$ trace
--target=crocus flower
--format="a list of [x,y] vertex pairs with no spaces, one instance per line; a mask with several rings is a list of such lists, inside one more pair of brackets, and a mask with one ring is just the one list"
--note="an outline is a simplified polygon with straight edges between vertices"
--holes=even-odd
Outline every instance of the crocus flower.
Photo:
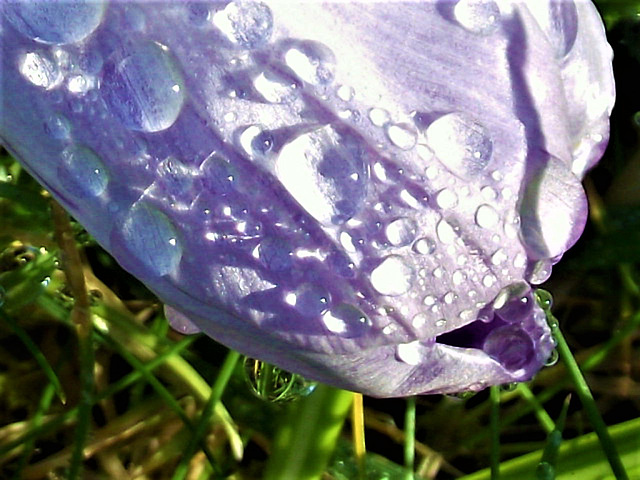
[[600,18],[589,0],[478,0],[394,2],[257,1],[205,2],[124,2],[100,0],[2,0],[0,141],[125,268],[159,295],[174,326],[186,333],[201,330],[229,347],[313,379],[379,397],[478,390],[490,385],[530,379],[554,349],[543,311],[534,303],[530,287],[546,280],[556,262],[583,232],[588,207],[580,178],[601,157],[608,138],[608,120],[614,99],[611,54]]

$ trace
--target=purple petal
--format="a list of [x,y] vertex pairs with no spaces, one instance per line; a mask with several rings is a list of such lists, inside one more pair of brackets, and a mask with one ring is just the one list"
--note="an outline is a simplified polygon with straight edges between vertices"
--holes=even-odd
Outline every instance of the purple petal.
[[554,346],[542,310],[533,304],[529,286],[546,280],[553,264],[581,235],[587,215],[586,197],[578,179],[600,158],[608,138],[608,120],[614,99],[611,54],[601,22],[592,3],[554,0],[535,2],[472,0],[429,2],[117,2],[3,1],[0,28],[2,55],[0,140],[125,268],[142,280],[166,303],[169,321],[183,333],[201,330],[232,348],[311,378],[379,397],[481,389],[488,385],[529,379],[545,362]]

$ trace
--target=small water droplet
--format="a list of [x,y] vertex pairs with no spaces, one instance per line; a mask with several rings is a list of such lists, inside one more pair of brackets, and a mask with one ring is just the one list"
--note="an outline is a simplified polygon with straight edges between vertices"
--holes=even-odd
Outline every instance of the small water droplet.
[[498,212],[492,207],[488,205],[484,204],[479,206],[476,212],[475,216],[475,220],[476,224],[482,228],[489,229],[494,229],[497,225],[500,220]]
[[418,329],[424,328],[423,327],[427,324],[429,320],[429,316],[425,313],[419,313],[414,316],[412,320],[412,324],[413,328]]
[[486,35],[496,31],[499,25],[500,11],[498,6],[494,0],[459,0],[454,8],[454,15],[457,21],[466,29],[474,33]]
[[544,310],[550,310],[553,305],[553,299],[552,295],[548,291],[541,289],[536,289],[535,294],[538,305]]
[[448,244],[453,243],[457,237],[456,233],[454,229],[446,220],[442,219],[438,223],[436,227],[436,231],[437,235],[441,242]]
[[214,151],[204,161],[200,168],[203,173],[203,185],[212,192],[222,195],[232,193],[239,185],[239,173],[232,163]]
[[61,182],[65,189],[74,195],[83,198],[94,197],[103,193],[107,186],[109,178],[106,168],[96,153],[84,146],[70,146],[62,152],[62,161],[58,169],[58,175]]
[[61,82],[63,77],[58,65],[47,52],[30,52],[21,56],[18,62],[18,68],[21,74],[30,82],[34,85],[46,89],[51,89],[57,87]]
[[497,280],[495,276],[491,274],[488,274],[483,277],[482,282],[482,283],[485,287],[489,288],[493,286]]
[[534,263],[532,267],[530,273],[527,278],[530,283],[534,285],[538,285],[543,283],[548,280],[551,275],[552,271],[552,265],[551,260],[540,260]]
[[178,232],[169,218],[162,212],[155,207],[145,202],[138,202],[129,211],[122,225],[122,233],[125,248],[148,268],[152,274],[159,276],[167,275],[175,271],[182,257],[183,249]]
[[22,34],[38,42],[50,44],[63,44],[79,42],[89,36],[98,26],[102,21],[106,4],[105,0],[75,0],[71,2],[61,0],[55,1],[19,1],[3,2],[3,13],[6,19]]
[[417,225],[415,221],[407,217],[401,217],[388,224],[385,230],[386,236],[390,243],[395,246],[404,246],[410,244],[415,238],[417,230]]
[[467,179],[480,174],[486,167],[490,161],[493,149],[492,141],[484,127],[464,114],[460,113],[450,113],[439,118],[430,124],[426,131],[427,140],[440,162],[455,175]]
[[44,124],[44,128],[45,132],[53,138],[60,140],[65,140],[70,137],[71,127],[69,120],[62,114],[55,113],[50,115]]
[[386,133],[388,138],[394,145],[402,150],[411,150],[416,145],[417,139],[417,133],[409,124],[386,124]]
[[104,99],[114,115],[128,128],[135,131],[156,132],[164,130],[173,125],[180,113],[185,99],[184,82],[177,63],[166,47],[158,43],[150,42],[136,45],[129,50],[115,57],[105,65],[101,91]]
[[373,287],[377,292],[383,295],[396,296],[404,294],[412,287],[414,276],[414,271],[405,261],[400,255],[390,255],[383,260],[371,273],[370,281]]
[[552,366],[558,363],[559,358],[559,354],[557,350],[558,349],[553,349],[550,354],[549,358],[545,361],[544,365],[548,367]]
[[213,17],[213,23],[226,37],[230,42],[243,48],[255,48],[265,43],[270,38],[273,28],[273,18],[271,10],[265,3],[247,0],[231,1],[224,9],[217,12]]
[[70,76],[67,80],[67,88],[71,93],[83,95],[95,87],[95,80],[93,77],[83,74],[76,74]]
[[423,300],[423,304],[427,306],[431,306],[435,304],[437,300],[437,299],[435,296],[431,295],[426,295]]
[[449,292],[445,294],[443,298],[444,302],[449,305],[453,303],[456,298],[456,296],[453,292]]
[[331,332],[347,338],[352,338],[361,336],[367,333],[371,327],[371,322],[363,312],[353,305],[345,304],[341,304],[327,311],[322,317],[322,321],[326,328]]
[[288,102],[295,98],[296,94],[296,84],[279,75],[269,72],[262,72],[257,75],[253,81],[253,85],[257,92],[261,94],[264,99],[268,102],[276,104]]
[[424,255],[432,254],[436,248],[436,244],[434,240],[429,237],[420,237],[413,245],[413,250],[417,253]]
[[530,316],[533,310],[534,303],[532,294],[529,286],[525,283],[516,283],[506,287],[500,291],[495,300],[493,306],[497,315],[504,320],[511,323],[521,323]]
[[441,328],[445,327],[447,323],[447,321],[445,318],[441,318],[435,322],[436,327]]
[[385,125],[390,119],[389,113],[385,110],[380,108],[373,108],[369,110],[368,115],[369,119],[374,126],[381,127]]
[[466,275],[460,270],[456,270],[452,275],[452,281],[454,285],[458,286],[462,284],[465,280],[466,279]]
[[458,198],[456,194],[451,190],[446,188],[439,191],[436,195],[436,202],[440,208],[444,209],[448,209],[453,208],[458,204]]
[[492,265],[499,265],[507,261],[508,257],[504,250],[502,249],[498,249],[493,253],[491,257],[491,261]]

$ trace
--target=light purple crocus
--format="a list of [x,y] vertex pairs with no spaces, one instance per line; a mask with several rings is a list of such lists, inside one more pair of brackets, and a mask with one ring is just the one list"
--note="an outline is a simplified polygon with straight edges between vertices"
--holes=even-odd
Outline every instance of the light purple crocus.
[[134,2],[95,0],[1,0],[0,141],[52,193],[123,266],[159,295],[174,326],[186,333],[201,330],[227,346],[316,380],[379,397],[478,390],[490,385],[530,379],[549,357],[554,345],[542,311],[533,301],[531,286],[546,281],[554,265],[581,234],[587,217],[587,201],[579,179],[604,153],[614,95],[610,50],[599,15],[590,0],[328,1]]

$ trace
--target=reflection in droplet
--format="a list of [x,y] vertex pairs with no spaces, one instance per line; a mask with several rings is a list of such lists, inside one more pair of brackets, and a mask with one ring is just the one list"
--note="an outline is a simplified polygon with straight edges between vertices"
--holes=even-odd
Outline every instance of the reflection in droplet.
[[533,341],[525,331],[516,325],[508,325],[492,330],[486,338],[483,345],[483,350],[490,356],[499,362],[509,371],[515,371],[525,366],[534,357],[534,348]]
[[454,8],[454,15],[457,21],[466,29],[472,32],[480,34],[488,34],[493,32],[497,29],[500,16],[500,11],[498,6],[494,0],[459,0]]
[[109,177],[104,165],[95,152],[83,146],[73,146],[66,149],[62,152],[62,161],[58,169],[58,176],[60,181],[66,190],[78,197],[85,198],[98,196],[103,193],[106,188]]
[[50,89],[54,88],[60,84],[63,78],[57,63],[52,59],[50,55],[44,52],[30,52],[23,55],[18,62],[18,68],[21,74],[30,82],[34,85],[46,89]]
[[273,20],[272,13],[269,7],[262,2],[243,0],[241,1],[232,1],[226,7],[215,14],[213,18],[214,25],[226,36],[228,40],[237,45],[244,48],[254,48],[261,45],[267,41],[271,35],[273,28]]
[[293,292],[287,295],[285,300],[301,314],[305,316],[316,316],[325,312],[329,307],[331,297],[328,291],[323,287],[316,284],[306,283],[301,285]]
[[160,276],[170,274],[177,268],[183,253],[183,248],[177,231],[170,219],[161,211],[145,202],[139,202],[133,206],[126,217],[122,227],[122,234],[125,246],[135,258],[144,264],[152,274]]
[[440,162],[453,173],[462,178],[469,178],[480,174],[490,161],[493,149],[492,141],[484,127],[471,119],[467,115],[460,113],[450,113],[439,118],[430,124],[426,131],[427,140]]
[[299,43],[295,46],[288,49],[284,55],[284,60],[287,66],[302,80],[307,83],[314,85],[324,85],[332,82],[334,77],[335,63],[335,57],[332,51],[326,46],[317,42],[305,41]]
[[48,0],[22,1],[3,2],[3,13],[6,18],[19,32],[28,37],[39,42],[51,44],[63,44],[79,42],[89,36],[98,26],[102,20],[105,8],[105,0],[76,0],[72,2],[68,0]]
[[166,47],[154,42],[149,42],[136,45],[122,57],[107,62],[101,89],[104,99],[114,115],[129,129],[138,131],[157,132],[169,128],[177,119],[185,100],[184,83],[182,75],[176,62]]
[[379,293],[383,295],[396,296],[406,293],[412,286],[414,278],[414,271],[405,261],[400,255],[390,255],[383,260],[371,273],[370,281],[374,289]]
[[407,217],[401,217],[388,224],[385,231],[388,241],[395,246],[404,246],[410,244],[415,238],[417,230],[417,225],[415,221]]

